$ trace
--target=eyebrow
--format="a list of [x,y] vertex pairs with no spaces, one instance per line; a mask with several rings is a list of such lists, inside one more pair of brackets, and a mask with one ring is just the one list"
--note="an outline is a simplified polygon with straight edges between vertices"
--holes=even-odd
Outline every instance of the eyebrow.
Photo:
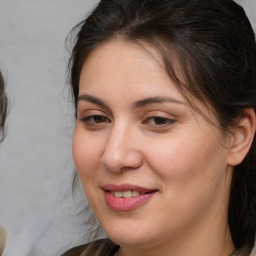
[[147,99],[140,100],[134,103],[133,106],[135,108],[139,108],[152,104],[170,103],[181,104],[185,104],[185,103],[179,100],[175,99],[171,97],[167,97],[155,96],[156,97],[145,98]]
[[109,109],[109,108],[105,102],[100,99],[96,97],[89,95],[85,94],[81,94],[83,95],[78,96],[78,102],[83,100],[100,106],[105,108]]
[[[155,96],[156,97],[151,97],[137,101],[133,104],[133,108],[140,108],[144,107],[148,105],[155,104],[169,103],[182,104],[184,105],[185,103],[179,100],[175,99],[171,97],[167,97]],[[78,102],[83,100],[100,106],[109,110],[111,110],[110,109],[106,103],[100,99],[96,97],[86,94],[81,94],[83,95],[78,96]]]

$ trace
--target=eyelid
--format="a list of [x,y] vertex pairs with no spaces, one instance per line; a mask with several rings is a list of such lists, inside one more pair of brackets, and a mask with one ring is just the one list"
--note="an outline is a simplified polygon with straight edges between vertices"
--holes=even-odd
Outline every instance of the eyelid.
[[[101,115],[89,115],[91,116],[86,116],[80,119],[80,121],[84,122],[86,125],[91,126],[100,126],[105,125],[111,122],[111,121],[108,117]],[[97,122],[96,118],[98,118],[102,119],[98,122]]]
[[77,118],[80,119],[86,116],[95,116],[100,115],[108,117],[110,120],[108,113],[105,112],[105,111],[97,109],[92,108],[86,109],[81,108],[81,109],[78,108],[77,114]]
[[[146,121],[152,119],[158,119],[156,118],[164,120],[170,123],[173,123],[177,120],[169,118],[161,116],[150,116],[152,117],[149,117],[143,121]],[[160,124],[159,126],[161,126]],[[156,125],[157,127],[157,124]]]
[[[142,124],[149,127],[151,129],[155,129],[157,130],[169,128],[171,126],[177,121],[177,117],[169,114],[157,111],[155,112],[151,112],[146,114],[143,119]],[[159,119],[160,123],[157,124],[157,118]],[[152,121],[155,123],[150,123]],[[162,125],[161,122],[161,121],[163,121]]]
[[[84,110],[78,111],[77,116],[77,120],[81,121],[83,124],[89,128],[96,129],[97,127],[99,128],[111,122],[111,119],[108,114],[101,110],[95,109],[87,109],[89,110]],[[100,118],[104,119],[105,117],[105,120],[103,120],[98,122],[97,123],[96,118]],[[93,128],[94,127],[96,128]]]
[[144,116],[143,119],[145,119],[153,117],[157,117],[164,118],[172,120],[179,118],[175,115],[171,114],[164,111],[149,111],[151,112],[147,112]]

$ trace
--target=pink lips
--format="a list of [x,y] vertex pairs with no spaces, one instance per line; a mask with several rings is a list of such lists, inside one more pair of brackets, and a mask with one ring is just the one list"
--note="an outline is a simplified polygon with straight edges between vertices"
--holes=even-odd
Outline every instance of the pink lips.
[[[130,211],[135,209],[146,203],[157,191],[156,189],[149,189],[136,186],[132,185],[125,184],[121,185],[108,184],[103,186],[102,187],[102,188],[104,192],[106,202],[109,208],[116,211]],[[139,195],[132,197],[125,198],[123,197],[116,197],[112,194],[115,192],[123,192],[126,191],[135,191],[139,192]]]

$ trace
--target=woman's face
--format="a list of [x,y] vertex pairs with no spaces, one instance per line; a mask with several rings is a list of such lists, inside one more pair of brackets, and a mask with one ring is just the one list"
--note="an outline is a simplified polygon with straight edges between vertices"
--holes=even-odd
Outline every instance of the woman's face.
[[[132,43],[120,40],[114,40],[101,45],[93,51],[84,64],[80,78],[78,104],[78,116],[74,133],[73,144],[73,157],[86,195],[91,207],[109,237],[118,244],[129,247],[149,248],[173,241],[178,242],[185,239],[203,238],[206,232],[210,230],[214,233],[219,227],[225,226],[227,219],[227,208],[232,170],[228,165],[228,138],[225,148],[223,144],[223,136],[218,128],[210,123],[197,112],[193,111],[183,96],[178,91],[157,62],[147,51]],[[213,122],[217,122],[214,117],[198,102],[191,99],[203,113],[209,117]],[[152,48],[145,46],[156,58],[157,54]]]

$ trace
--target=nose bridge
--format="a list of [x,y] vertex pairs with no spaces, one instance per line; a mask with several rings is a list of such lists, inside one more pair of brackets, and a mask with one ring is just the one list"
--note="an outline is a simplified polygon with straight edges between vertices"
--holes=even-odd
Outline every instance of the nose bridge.
[[140,166],[142,159],[136,141],[136,133],[134,129],[131,125],[120,122],[113,125],[108,137],[102,157],[102,163],[108,170],[118,172],[125,168],[137,168]]

